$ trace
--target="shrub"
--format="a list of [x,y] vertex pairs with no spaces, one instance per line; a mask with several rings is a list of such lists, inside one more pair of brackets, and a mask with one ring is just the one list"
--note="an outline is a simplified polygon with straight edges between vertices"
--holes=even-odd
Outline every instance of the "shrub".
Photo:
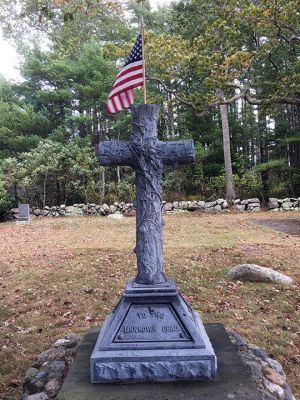
[[6,218],[9,214],[11,207],[11,202],[7,195],[6,191],[4,188],[3,182],[0,176],[0,220],[2,220]]

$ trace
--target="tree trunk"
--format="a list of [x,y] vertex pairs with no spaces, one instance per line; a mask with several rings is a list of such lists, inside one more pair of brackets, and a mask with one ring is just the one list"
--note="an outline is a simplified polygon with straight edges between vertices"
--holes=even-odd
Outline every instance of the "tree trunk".
[[[260,108],[258,108],[258,121],[259,137],[260,159],[260,163],[264,163],[268,162],[268,147],[267,132],[267,128],[266,115],[262,112]],[[262,192],[263,200],[265,204],[269,201],[269,171],[268,169],[261,171],[262,187]]]
[[[235,197],[235,192],[233,180],[232,167],[231,157],[230,142],[230,138],[228,118],[228,105],[220,105],[220,110],[222,126],[223,140],[223,146],[224,158],[225,168],[226,190],[226,199],[230,204]],[[224,98],[224,93],[222,90],[218,90],[217,93],[220,96]]]

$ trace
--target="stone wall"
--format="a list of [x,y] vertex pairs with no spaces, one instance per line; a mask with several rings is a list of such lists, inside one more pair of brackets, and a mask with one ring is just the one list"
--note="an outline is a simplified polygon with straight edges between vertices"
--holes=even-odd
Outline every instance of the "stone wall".
[[284,198],[286,199],[271,198],[269,199],[268,208],[269,210],[274,211],[292,211],[299,210],[300,208],[300,197],[296,198]]
[[[121,214],[127,216],[132,216],[136,214],[133,203],[116,202],[111,205],[104,204],[98,205],[93,203],[85,204],[74,204],[73,206],[59,205],[61,206],[45,207],[44,209],[34,208],[30,209],[31,218],[42,217],[80,216],[88,215],[105,216],[112,214]],[[218,199],[214,201],[176,201],[170,202],[162,201],[162,210],[167,213],[173,212],[194,211],[199,210],[205,212],[224,212],[229,211],[252,212],[256,212],[261,210],[261,205],[258,198],[251,198],[242,200],[238,199],[234,200],[231,207],[225,199]],[[286,198],[284,199],[270,198],[267,209],[274,211],[295,211],[300,209],[300,198]],[[15,220],[18,216],[18,208],[11,209],[11,215]]]

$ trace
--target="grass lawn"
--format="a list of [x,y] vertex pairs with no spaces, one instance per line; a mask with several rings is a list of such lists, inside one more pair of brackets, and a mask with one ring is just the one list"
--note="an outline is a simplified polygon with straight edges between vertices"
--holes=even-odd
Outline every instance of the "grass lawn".
[[[38,353],[49,348],[54,341],[71,332],[79,333],[87,331],[90,326],[101,324],[105,317],[116,304],[129,278],[135,275],[135,257],[133,253],[135,238],[135,218],[128,218],[118,221],[97,217],[34,220],[30,225],[20,226],[12,222],[0,224],[0,399],[19,399],[26,370]],[[267,350],[269,354],[279,360],[283,365],[295,395],[300,397],[300,372],[299,327],[300,299],[299,291],[300,275],[300,237],[281,233],[252,224],[251,219],[262,219],[291,218],[300,220],[300,213],[212,214],[195,213],[167,215],[164,231],[165,245],[165,267],[168,275],[175,278],[179,288],[194,308],[201,313],[205,322],[220,322],[244,336],[249,341]],[[296,284],[289,287],[272,284],[229,282],[223,277],[229,268],[240,263],[254,263],[273,268],[294,278]]]

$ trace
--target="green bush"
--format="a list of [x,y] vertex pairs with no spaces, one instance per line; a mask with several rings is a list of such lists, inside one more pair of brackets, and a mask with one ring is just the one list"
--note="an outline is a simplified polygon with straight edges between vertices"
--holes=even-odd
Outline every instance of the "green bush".
[[2,220],[6,218],[9,214],[11,207],[11,202],[7,195],[6,191],[4,188],[4,186],[1,177],[0,178],[0,220]]

